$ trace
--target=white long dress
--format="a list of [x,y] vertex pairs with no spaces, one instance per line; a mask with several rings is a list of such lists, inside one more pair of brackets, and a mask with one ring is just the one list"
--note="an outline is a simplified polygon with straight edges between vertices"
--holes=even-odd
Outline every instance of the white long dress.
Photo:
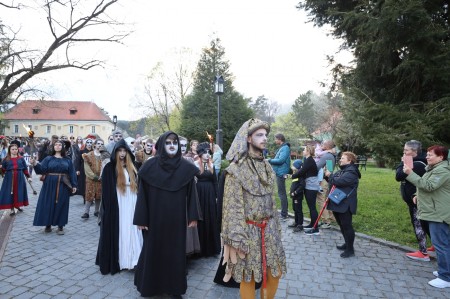
[[127,184],[125,194],[122,194],[117,188],[117,194],[119,210],[119,263],[120,269],[133,269],[137,264],[143,244],[143,240],[142,233],[135,224],[133,226],[133,220],[137,198],[137,194],[131,191],[129,181],[129,177],[128,172],[124,169]]

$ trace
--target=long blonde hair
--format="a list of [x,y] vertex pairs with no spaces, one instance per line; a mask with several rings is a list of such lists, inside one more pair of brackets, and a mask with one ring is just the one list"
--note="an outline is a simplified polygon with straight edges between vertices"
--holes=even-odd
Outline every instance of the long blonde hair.
[[[129,175],[130,181],[130,187],[132,192],[137,193],[137,171],[134,165],[130,156],[130,154],[127,150],[126,155],[124,160],[125,162],[125,168],[126,168]],[[121,194],[125,194],[126,188],[126,183],[125,179],[124,168],[119,158],[119,151],[116,151],[116,165],[117,183],[117,187]]]

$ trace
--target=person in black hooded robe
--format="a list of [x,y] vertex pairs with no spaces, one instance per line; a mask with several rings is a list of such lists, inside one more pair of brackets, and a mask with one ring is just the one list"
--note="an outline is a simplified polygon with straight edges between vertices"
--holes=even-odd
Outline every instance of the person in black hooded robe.
[[178,135],[171,131],[169,131],[160,136],[156,144],[157,155],[143,164],[138,173],[139,181],[139,187],[134,219],[134,224],[143,229],[144,243],[135,272],[134,283],[142,296],[147,297],[166,294],[181,298],[181,295],[186,293],[187,288],[186,271],[186,234],[187,226],[196,226],[197,220],[201,220],[201,216],[195,182],[195,175],[198,171],[197,167],[182,157]]
[[[101,174],[102,192],[100,234],[97,254],[95,264],[99,266],[102,274],[105,275],[109,273],[113,275],[123,269],[133,269],[137,262],[142,245],[142,233],[132,224],[133,218],[133,211],[135,207],[136,193],[137,188],[136,183],[136,172],[134,156],[131,150],[125,140],[120,140],[115,145],[111,154],[110,161],[105,166]],[[123,160],[120,156],[120,149],[125,149],[126,153]],[[118,163],[123,163],[123,172],[117,167]]]

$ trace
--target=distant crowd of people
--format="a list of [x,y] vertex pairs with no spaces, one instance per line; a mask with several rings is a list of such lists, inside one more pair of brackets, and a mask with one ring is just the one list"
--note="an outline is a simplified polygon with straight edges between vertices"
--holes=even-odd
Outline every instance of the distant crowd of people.
[[[261,298],[274,298],[282,275],[286,272],[286,259],[281,236],[281,222],[288,220],[288,194],[291,198],[295,218],[287,225],[296,233],[303,232],[307,235],[315,235],[337,223],[343,238],[343,243],[335,245],[343,259],[355,256],[353,218],[357,211],[359,181],[361,177],[355,153],[346,151],[338,154],[333,140],[305,144],[301,159],[291,161],[290,145],[281,133],[274,134],[274,141],[278,148],[273,157],[267,157],[268,134],[271,128],[267,122],[252,118],[244,123],[237,133],[225,157],[230,166],[222,170],[222,149],[216,144],[188,139],[168,130],[156,140],[136,138],[133,144],[128,144],[123,138],[122,131],[115,131],[105,141],[97,136],[80,137],[52,136],[51,140],[37,144],[24,144],[16,140],[8,144],[4,139],[0,141],[1,170],[4,177],[0,191],[0,209],[10,209],[10,215],[14,216],[28,205],[27,180],[30,185],[33,171],[40,176],[42,184],[32,225],[44,227],[44,233],[51,233],[56,226],[56,233],[63,236],[68,222],[70,196],[77,194],[83,197],[84,211],[81,217],[85,222],[90,218],[92,205],[100,230],[98,248],[95,261],[103,275],[114,274],[122,270],[134,270],[136,288],[144,297],[165,294],[180,298],[187,290],[187,264],[191,258],[216,256],[221,259],[213,282],[230,287],[240,287],[240,298],[254,298],[256,289],[261,288]],[[400,182],[401,195],[408,207],[413,228],[419,244],[419,250],[405,255],[412,260],[430,261],[428,251],[436,251],[438,268],[429,284],[438,288],[450,287],[450,170],[447,147],[437,145],[429,147],[426,156],[421,155],[421,142],[410,140],[404,145],[402,163],[396,168],[396,180]],[[303,197],[309,210],[310,222],[304,224]],[[281,212],[277,210],[274,196],[275,184],[281,204]],[[290,187],[286,193],[287,178],[292,178]],[[427,235],[431,238],[432,246],[427,247]],[[339,170],[334,170],[338,159]]]

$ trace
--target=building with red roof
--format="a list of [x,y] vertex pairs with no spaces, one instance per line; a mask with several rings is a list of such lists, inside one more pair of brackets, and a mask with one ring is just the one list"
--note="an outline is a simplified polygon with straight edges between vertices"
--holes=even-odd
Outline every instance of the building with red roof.
[[5,124],[3,135],[10,136],[27,136],[28,128],[34,131],[34,137],[49,138],[53,135],[62,136],[60,135],[73,136],[80,136],[85,137],[90,134],[96,134],[105,140],[111,133],[114,128],[114,124],[108,114],[93,102],[83,101],[27,100],[18,104],[4,114],[3,121]]

